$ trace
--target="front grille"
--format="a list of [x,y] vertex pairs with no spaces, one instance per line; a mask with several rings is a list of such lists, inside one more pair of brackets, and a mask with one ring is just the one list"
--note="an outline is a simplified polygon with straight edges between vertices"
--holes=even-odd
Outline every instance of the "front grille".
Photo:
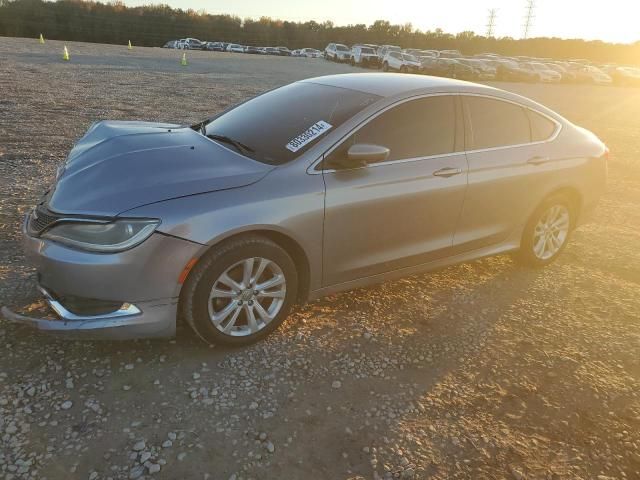
[[39,234],[59,219],[60,218],[48,211],[42,206],[38,206],[31,214],[29,219],[28,226],[31,233]]

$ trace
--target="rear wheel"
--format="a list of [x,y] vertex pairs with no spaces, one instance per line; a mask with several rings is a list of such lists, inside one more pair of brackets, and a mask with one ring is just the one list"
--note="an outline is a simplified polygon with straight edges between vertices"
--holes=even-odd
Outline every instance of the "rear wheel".
[[538,207],[527,224],[524,231],[520,249],[516,255],[517,260],[526,265],[536,267],[544,266],[554,261],[566,247],[575,221],[574,215],[574,208],[570,201],[563,195],[556,195],[548,199]]
[[266,238],[255,235],[232,240],[213,249],[201,259],[191,273],[181,295],[181,313],[196,333],[208,343],[218,343],[238,346],[251,344],[263,338],[277,328],[286,318],[297,296],[297,274],[294,262],[283,248]]

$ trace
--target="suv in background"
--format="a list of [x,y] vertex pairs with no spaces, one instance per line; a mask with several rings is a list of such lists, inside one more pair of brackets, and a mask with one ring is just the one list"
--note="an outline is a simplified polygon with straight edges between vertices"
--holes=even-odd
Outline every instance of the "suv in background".
[[351,57],[351,53],[348,47],[342,44],[336,43],[329,43],[325,49],[325,58],[332,61],[339,62],[345,62],[349,61]]
[[358,45],[352,46],[351,57],[351,64],[364,67],[378,67],[379,63],[379,59],[375,50],[368,46]]
[[185,49],[196,50],[201,50],[205,47],[205,43],[200,40],[193,38],[186,38],[185,41]]
[[412,55],[396,51],[390,51],[385,56],[383,60],[382,69],[386,72],[391,70],[403,73],[418,73],[422,71],[422,66],[419,60]]
[[390,45],[382,45],[378,48],[377,53],[379,60],[382,62],[387,53],[391,51],[401,52],[402,49],[398,46]]

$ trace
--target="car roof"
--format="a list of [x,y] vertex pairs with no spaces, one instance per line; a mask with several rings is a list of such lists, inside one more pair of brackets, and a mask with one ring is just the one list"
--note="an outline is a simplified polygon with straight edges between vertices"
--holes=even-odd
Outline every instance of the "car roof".
[[485,85],[454,79],[424,75],[392,73],[352,73],[333,75],[306,79],[299,82],[314,83],[368,93],[382,97],[398,97],[434,93],[456,93],[481,94],[513,101],[520,104],[533,108],[561,121],[566,121],[561,116],[544,106],[532,100],[517,94]]
[[495,91],[496,89],[486,86],[449,78],[418,75],[383,73],[353,73],[324,76],[302,80],[302,82],[309,82],[364,92],[384,97],[390,97],[419,90],[425,91],[469,91],[470,88],[479,91]]

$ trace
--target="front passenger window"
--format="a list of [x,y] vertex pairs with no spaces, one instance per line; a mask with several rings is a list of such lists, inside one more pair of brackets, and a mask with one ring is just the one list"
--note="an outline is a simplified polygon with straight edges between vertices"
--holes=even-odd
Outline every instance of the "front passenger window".
[[383,146],[389,148],[390,154],[386,161],[413,159],[450,153],[454,152],[455,140],[455,104],[453,96],[433,96],[405,102],[384,112],[366,124],[352,135],[330,154],[328,161],[336,160],[341,164],[347,164],[347,151],[353,144],[371,144]]

